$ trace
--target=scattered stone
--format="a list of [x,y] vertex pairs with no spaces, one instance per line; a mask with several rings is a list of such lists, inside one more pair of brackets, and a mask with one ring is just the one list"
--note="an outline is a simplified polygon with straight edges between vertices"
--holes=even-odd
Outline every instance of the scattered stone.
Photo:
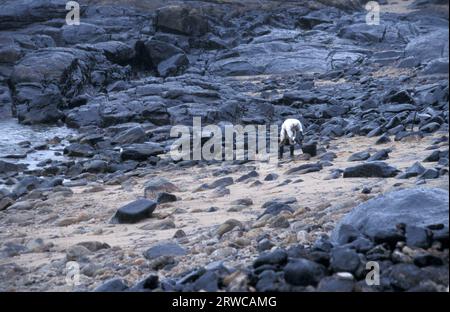
[[355,273],[358,268],[359,268],[360,264],[360,259],[358,254],[354,250],[348,249],[344,247],[336,247],[332,249],[330,265],[331,269],[335,272],[346,272]]
[[260,252],[262,252],[270,249],[275,246],[269,239],[265,238],[258,242],[257,249]]
[[393,150],[389,149],[384,149],[377,152],[370,157],[369,158],[367,161],[378,161],[385,160],[389,158],[389,153]]
[[370,154],[368,152],[362,151],[364,152],[360,152],[352,154],[348,159],[348,161],[364,161],[370,158]]
[[385,144],[391,142],[391,138],[390,140],[389,135],[385,134],[381,136],[375,143],[377,145]]
[[315,157],[317,154],[317,143],[315,142],[311,142],[313,143],[304,144],[302,145],[302,149],[303,153],[308,154],[312,157]]
[[176,228],[176,226],[173,220],[169,219],[166,219],[152,223],[146,224],[140,227],[139,228],[143,230],[164,230]]
[[418,162],[416,162],[403,173],[398,176],[397,178],[402,179],[409,179],[409,178],[418,176],[424,173],[427,170]]
[[231,202],[231,205],[236,205],[249,206],[253,205],[253,200],[250,198],[241,198],[243,199],[238,199]]
[[351,292],[354,290],[355,284],[353,280],[352,279],[342,278],[338,276],[328,276],[322,279],[321,279],[317,287],[317,291],[322,292]]
[[257,268],[264,265],[284,265],[287,261],[288,257],[286,252],[283,250],[278,249],[280,250],[276,250],[269,253],[265,253],[261,254],[254,262],[252,267]]
[[82,246],[88,249],[89,251],[94,252],[104,249],[108,249],[112,247],[109,244],[100,242],[98,241],[84,241],[86,242],[81,242],[75,245],[77,245]]
[[172,242],[169,242],[165,243],[160,243],[153,246],[144,252],[144,257],[149,260],[151,260],[164,256],[173,257],[186,255],[187,251],[182,247],[176,243]]
[[344,178],[358,178],[356,177],[365,178],[371,178],[375,177],[384,178],[394,177],[401,171],[383,162],[369,162],[357,166],[351,167],[345,169],[343,175]]
[[241,182],[245,181],[249,179],[258,177],[260,175],[254,170],[240,177],[235,181],[237,182]]
[[275,216],[273,220],[270,223],[270,227],[277,228],[289,228],[290,224],[286,217],[282,215],[278,215],[280,216]]
[[223,177],[225,178],[221,178],[215,181],[209,185],[209,189],[222,188],[224,188],[230,185],[234,184],[234,181],[232,177]]
[[236,227],[242,228],[243,226],[241,222],[237,220],[233,219],[229,219],[224,223],[217,229],[216,234],[217,235],[220,237],[221,237],[226,233],[232,230]]
[[186,233],[182,230],[180,229],[176,231],[173,237],[174,238],[181,238],[186,237]]
[[415,226],[407,226],[405,236],[406,234],[406,242],[408,246],[412,246],[421,248],[426,249],[430,247],[432,241],[431,238],[432,234],[430,230],[423,228]]
[[91,254],[91,251],[85,247],[81,245],[76,245],[69,247],[66,251],[66,257],[67,261],[81,261],[87,256]]
[[94,292],[119,292],[124,291],[128,289],[128,287],[125,283],[121,278],[113,278],[108,280],[101,285],[96,288],[95,288]]
[[0,200],[0,211],[5,210],[9,207],[13,205],[14,203],[14,202],[11,198],[7,197],[5,197]]
[[284,277],[286,281],[290,284],[298,286],[306,286],[310,285],[314,286],[324,277],[326,273],[325,268],[321,265],[309,260],[305,259],[296,259],[291,261],[284,267]]
[[144,193],[146,198],[151,199],[157,198],[159,192],[174,192],[179,191],[178,187],[169,181],[167,179],[158,177],[146,182],[145,185],[145,189]]
[[162,204],[166,203],[173,202],[177,201],[177,197],[173,194],[165,192],[160,192],[162,193],[158,193],[157,198],[156,200],[158,204]]
[[129,160],[144,161],[149,159],[150,157],[159,155],[164,153],[164,150],[159,143],[152,143],[148,142],[150,143],[132,144],[124,147],[121,153],[121,159],[124,161]]
[[417,178],[421,180],[432,179],[436,179],[438,178],[440,174],[438,170],[431,168],[429,169],[427,169]]
[[158,204],[154,201],[146,199],[139,199],[124,206],[118,209],[110,222],[115,223],[136,223],[146,218],[150,218],[157,205]]
[[264,181],[274,181],[278,179],[279,175],[275,173],[271,173],[267,175],[264,179]]

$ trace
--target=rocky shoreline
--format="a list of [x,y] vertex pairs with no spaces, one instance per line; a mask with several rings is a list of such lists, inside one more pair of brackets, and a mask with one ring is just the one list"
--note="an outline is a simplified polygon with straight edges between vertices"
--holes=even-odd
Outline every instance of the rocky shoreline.
[[[40,142],[20,142],[22,153],[0,153],[0,291],[448,291],[448,1],[407,1],[382,3],[381,25],[366,25],[363,1],[250,1],[245,5],[232,1],[177,1],[155,2],[124,1],[122,5],[81,1],[81,25],[65,25],[65,0],[32,0],[24,6],[17,1],[2,0],[0,18],[0,125],[5,118],[15,118],[24,125],[64,125],[74,129],[74,134],[59,136]],[[173,125],[192,126],[193,117],[200,117],[202,124],[280,125],[285,118],[300,118],[306,127],[304,153],[271,167],[263,162],[172,160],[167,153],[175,139],[169,135]],[[67,285],[67,263],[74,261],[80,266],[80,286]],[[368,262],[378,262],[381,282],[374,287],[367,284]],[[38,151],[49,152],[35,167],[26,166],[29,158]]]

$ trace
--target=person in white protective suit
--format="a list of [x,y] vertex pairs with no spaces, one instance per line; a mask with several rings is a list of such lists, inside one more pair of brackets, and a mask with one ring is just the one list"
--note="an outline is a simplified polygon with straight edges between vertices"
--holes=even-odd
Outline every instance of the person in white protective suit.
[[295,144],[301,144],[303,139],[303,126],[299,120],[295,119],[286,119],[282,125],[280,136],[279,151],[279,158],[281,159],[283,158],[284,148],[285,144],[290,146],[290,156],[293,157],[294,155]]

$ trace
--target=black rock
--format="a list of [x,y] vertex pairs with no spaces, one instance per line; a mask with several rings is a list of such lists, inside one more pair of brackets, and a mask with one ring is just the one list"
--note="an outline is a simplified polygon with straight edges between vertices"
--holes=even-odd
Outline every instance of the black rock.
[[157,71],[160,76],[164,77],[176,75],[183,73],[189,65],[189,61],[184,51],[173,44],[158,40],[153,39],[143,42],[139,40],[136,44],[137,56],[141,61],[143,63]]
[[217,272],[213,271],[207,271],[194,282],[192,286],[194,291],[199,291],[216,292],[218,289],[219,280],[219,276]]
[[185,54],[184,53],[182,54],[177,54],[165,60],[158,64],[157,69],[158,72],[161,77],[176,76],[181,74],[186,70],[189,65],[189,60]]
[[360,265],[360,258],[356,251],[343,247],[336,247],[332,249],[331,253],[330,268],[335,272],[348,272],[353,273],[357,270]]
[[396,264],[391,267],[388,275],[392,286],[398,290],[408,290],[413,287],[417,285],[424,279],[424,275],[420,269],[416,266],[412,264],[408,264],[400,263],[401,264]]
[[351,155],[348,159],[348,161],[363,161],[369,159],[370,155],[368,152],[362,151],[364,152],[358,152]]
[[158,10],[156,16],[156,26],[158,30],[187,35],[192,36],[201,36],[205,34],[209,31],[209,24],[207,18],[201,14],[199,10],[194,10],[190,7],[186,5],[173,5],[164,7]]
[[92,157],[94,154],[94,150],[90,145],[84,144],[74,143],[64,148],[64,152],[67,156],[80,157]]
[[387,261],[391,259],[391,251],[388,246],[387,248],[385,245],[378,245],[367,251],[365,256],[368,261]]
[[372,188],[367,186],[363,187],[363,188],[361,192],[363,194],[370,194],[372,192]]
[[264,253],[259,256],[253,263],[253,267],[256,268],[260,266],[268,264],[271,265],[284,265],[287,261],[287,257],[288,259],[287,253],[283,250],[279,249],[269,253]]
[[84,171],[91,173],[103,173],[108,171],[108,163],[105,161],[96,159],[84,163]]
[[408,91],[404,90],[398,91],[393,90],[387,94],[384,98],[384,102],[387,103],[414,103],[414,100]]
[[254,170],[242,176],[237,179],[236,178],[236,182],[242,182],[251,178],[254,178],[259,176],[258,172],[257,172]]
[[444,261],[440,258],[434,255],[430,254],[422,254],[415,256],[413,260],[414,264],[419,267],[436,266],[440,266],[444,264]]
[[389,149],[385,149],[378,151],[369,158],[368,161],[378,161],[385,160],[389,158],[389,153],[393,150]]
[[359,237],[348,244],[342,245],[348,248],[352,248],[361,253],[365,253],[374,247],[374,243],[370,240],[364,237]]
[[416,162],[403,173],[398,176],[399,179],[409,179],[409,178],[418,176],[424,173],[427,170],[418,162]]
[[24,170],[28,167],[26,165],[22,164],[17,164],[11,163],[1,160],[0,161],[0,174],[3,174],[9,172],[19,172]]
[[351,167],[345,169],[343,175],[344,178],[361,177],[369,178],[374,177],[384,178],[395,177],[399,172],[399,170],[383,162],[369,162],[357,166]]
[[339,227],[338,232],[336,235],[338,238],[336,242],[341,245],[344,244],[350,243],[355,240],[362,235],[361,234],[361,233],[350,224],[341,224],[343,225]]
[[352,292],[354,288],[355,284],[353,280],[349,279],[345,279],[338,276],[329,276],[322,278],[319,283],[317,289],[317,291],[322,292]]
[[437,170],[433,168],[429,168],[431,169],[427,169],[417,178],[420,179],[424,179],[422,180],[429,179],[434,179],[439,178],[440,172]]
[[334,152],[327,152],[323,154],[320,157],[321,161],[331,161],[338,157],[337,156]]
[[264,179],[264,181],[273,181],[277,179],[278,179],[279,175],[275,173],[271,173],[267,175]]
[[138,283],[134,286],[129,289],[129,291],[133,292],[144,291],[151,291],[159,287],[159,279],[158,275],[151,274]]
[[391,142],[391,140],[387,134],[385,134],[381,136],[375,143],[376,145],[385,144]]
[[43,180],[35,176],[26,176],[24,177],[14,186],[12,190],[12,194],[14,198],[20,197],[30,192],[31,191],[41,187]]
[[312,172],[317,172],[323,169],[322,165],[318,163],[313,163],[315,164],[305,164],[289,169],[284,173],[289,175],[292,174],[304,174]]
[[152,199],[157,197],[159,193],[164,192],[173,192],[178,190],[177,186],[172,183],[168,180],[164,178],[157,177],[150,180],[145,183],[145,188],[144,193],[146,198]]
[[156,201],[145,199],[139,199],[124,206],[118,209],[115,214],[111,221],[113,223],[135,223],[147,218],[151,217],[152,213],[155,209],[157,205]]
[[260,218],[264,215],[269,214],[273,215],[277,215],[282,211],[288,211],[292,213],[295,211],[288,205],[283,203],[275,202],[270,205],[268,205],[264,212],[258,217],[258,219]]
[[96,288],[95,288],[94,292],[119,292],[124,291],[128,289],[128,287],[125,283],[121,278],[112,278]]
[[440,124],[436,122],[431,122],[421,127],[420,128],[419,130],[425,133],[432,133],[436,131],[440,128]]
[[397,229],[397,224],[401,223],[407,226],[413,226],[424,227],[435,224],[443,224],[448,228],[448,191],[436,188],[413,188],[408,189],[393,191],[369,200],[361,204],[356,207],[340,221],[333,231],[331,237],[333,242],[337,242],[343,239],[341,232],[343,226],[351,225],[363,234],[371,238],[381,231],[389,231]]
[[305,259],[296,259],[291,261],[285,266],[284,270],[284,277],[287,282],[292,285],[301,286],[306,286],[310,285],[314,286],[326,275],[325,267],[312,261]]
[[304,144],[302,145],[302,149],[303,153],[309,154],[312,158],[313,157],[317,155],[317,143],[315,142],[311,142],[313,143]]
[[439,150],[436,150],[434,151],[422,161],[426,162],[438,162],[440,158],[440,156],[441,154]]
[[264,270],[258,277],[258,281],[255,286],[256,290],[260,292],[264,292],[277,291],[278,287],[277,283],[279,279],[277,274],[275,271],[271,270]]
[[392,249],[396,244],[397,242],[406,240],[405,239],[405,237],[401,231],[397,229],[380,229],[379,231],[375,232],[373,239],[375,243],[380,244],[384,244],[382,243],[388,244]]
[[187,251],[182,247],[176,243],[172,242],[164,242],[153,246],[144,252],[144,256],[145,258],[150,260],[155,259],[162,256],[173,257],[178,256],[182,256],[187,254]]
[[173,194],[165,192],[160,192],[162,193],[158,193],[157,198],[156,200],[158,204],[168,203],[169,202],[173,202],[177,201],[177,197]]
[[209,187],[210,189],[219,188],[217,187],[223,188],[228,186],[234,184],[234,181],[232,177],[225,177],[217,180],[210,184]]
[[431,236],[432,236],[432,232],[428,229],[415,226],[407,226],[405,236],[406,234],[406,244],[409,246],[417,247],[426,249],[430,247],[432,241]]
[[162,148],[160,144],[154,143],[144,143],[140,144],[132,144],[124,147],[121,154],[121,158],[123,161],[128,160],[144,161],[150,158],[150,157],[159,155],[164,153],[164,149]]
[[314,242],[314,244],[312,248],[312,250],[314,250],[326,252],[330,252],[333,247],[333,245],[329,239],[322,236]]
[[141,143],[145,142],[147,138],[147,136],[144,130],[141,126],[136,126],[138,127],[133,127],[125,130],[116,135],[113,139],[113,142],[119,144],[124,144]]
[[261,252],[264,251],[271,249],[271,248],[276,245],[269,240],[270,239],[265,238],[259,241],[257,246],[257,250]]

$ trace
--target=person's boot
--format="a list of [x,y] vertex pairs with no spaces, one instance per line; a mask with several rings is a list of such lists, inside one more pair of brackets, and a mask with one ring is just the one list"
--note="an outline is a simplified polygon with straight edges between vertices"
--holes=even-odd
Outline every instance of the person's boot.
[[279,148],[279,159],[282,159],[283,157],[284,150],[284,146],[282,145],[280,145]]
[[294,156],[294,152],[295,146],[294,145],[290,145],[290,157],[293,158]]

